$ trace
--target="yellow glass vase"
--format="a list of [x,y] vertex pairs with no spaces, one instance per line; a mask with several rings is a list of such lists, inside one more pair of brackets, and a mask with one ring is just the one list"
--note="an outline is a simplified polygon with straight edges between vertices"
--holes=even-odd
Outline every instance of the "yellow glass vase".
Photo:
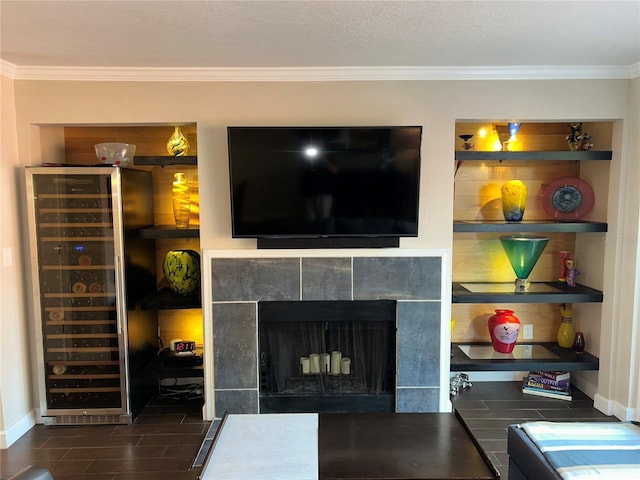
[[173,133],[169,139],[166,145],[167,151],[170,155],[175,156],[184,156],[188,153],[190,146],[186,138],[183,134],[179,126],[176,126]]
[[572,348],[574,343],[575,335],[572,323],[573,315],[572,310],[567,308],[563,305],[561,308],[561,324],[558,331],[557,337],[558,345],[563,348]]
[[177,228],[188,228],[190,217],[190,188],[185,173],[178,172],[174,174],[174,178],[172,186],[172,195],[174,217]]
[[510,180],[502,185],[501,190],[501,196],[504,219],[508,222],[518,222],[522,221],[525,209],[527,197],[527,187],[521,180]]

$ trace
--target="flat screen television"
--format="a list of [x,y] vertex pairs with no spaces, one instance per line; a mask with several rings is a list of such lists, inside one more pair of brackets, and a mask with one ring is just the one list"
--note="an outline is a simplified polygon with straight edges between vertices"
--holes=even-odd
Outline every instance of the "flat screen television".
[[418,235],[418,210],[422,126],[360,127],[236,127],[228,127],[228,145],[231,188],[232,234],[234,238],[285,238],[362,237],[412,237]]

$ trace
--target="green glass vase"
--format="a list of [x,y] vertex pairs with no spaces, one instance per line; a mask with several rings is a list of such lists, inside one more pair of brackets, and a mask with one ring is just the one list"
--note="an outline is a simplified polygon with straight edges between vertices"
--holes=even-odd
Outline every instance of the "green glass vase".
[[193,294],[200,285],[200,255],[196,252],[192,250],[173,250],[166,253],[164,257],[162,266],[163,272],[171,290],[178,295],[187,296]]
[[528,278],[530,274],[546,246],[549,241],[548,237],[519,235],[517,236],[501,236],[500,241],[512,267],[516,275],[516,291],[527,291],[529,287],[529,283]]

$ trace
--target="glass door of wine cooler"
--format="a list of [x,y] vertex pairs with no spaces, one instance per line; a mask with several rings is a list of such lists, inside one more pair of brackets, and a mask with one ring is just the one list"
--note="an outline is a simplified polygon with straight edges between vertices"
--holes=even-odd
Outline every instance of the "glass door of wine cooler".
[[39,373],[42,378],[40,384],[41,414],[45,416],[66,415],[128,415],[126,364],[126,310],[123,284],[123,245],[119,170],[115,168],[36,168],[27,170],[27,185],[29,189],[32,259],[36,312],[39,317],[41,336]]

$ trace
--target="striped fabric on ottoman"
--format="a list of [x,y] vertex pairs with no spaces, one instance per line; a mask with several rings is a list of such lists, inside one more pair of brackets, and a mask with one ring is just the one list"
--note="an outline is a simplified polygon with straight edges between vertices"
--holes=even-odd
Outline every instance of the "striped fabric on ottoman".
[[630,422],[528,422],[520,425],[526,434],[563,479],[625,479],[640,478],[640,426]]

